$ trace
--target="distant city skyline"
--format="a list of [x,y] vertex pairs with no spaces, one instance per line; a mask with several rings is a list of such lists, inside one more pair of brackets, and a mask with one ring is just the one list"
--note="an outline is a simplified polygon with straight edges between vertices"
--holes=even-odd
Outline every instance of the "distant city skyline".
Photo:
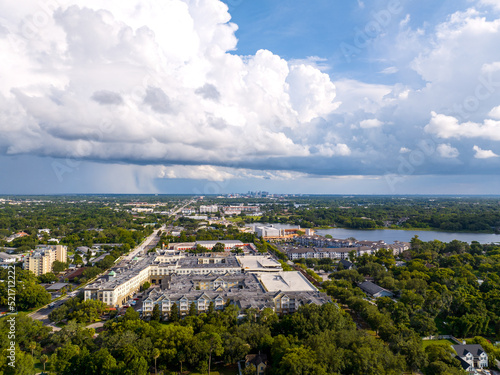
[[401,0],[347,1],[255,0],[158,1],[154,0],[87,0],[84,5],[74,0],[48,1],[23,0],[14,4],[0,4],[0,176],[0,194],[148,193],[170,194],[223,194],[262,190],[272,193],[384,195],[439,194],[466,195],[499,194],[500,180],[500,0],[456,0],[408,2]]

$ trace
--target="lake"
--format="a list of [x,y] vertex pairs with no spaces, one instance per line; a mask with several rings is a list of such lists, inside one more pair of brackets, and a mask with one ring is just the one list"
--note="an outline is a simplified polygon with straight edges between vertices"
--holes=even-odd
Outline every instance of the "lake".
[[332,228],[334,229],[317,230],[316,233],[323,236],[329,234],[335,238],[343,239],[353,237],[359,240],[368,240],[372,241],[383,240],[387,243],[393,243],[395,240],[400,241],[409,242],[417,234],[419,239],[426,242],[436,240],[444,242],[450,242],[455,239],[461,241],[470,243],[473,241],[477,241],[481,243],[491,243],[496,242],[500,243],[500,235],[496,234],[474,233],[458,233],[434,231],[404,230],[385,229],[377,230],[358,230],[352,229]]
[[[436,239],[443,242],[450,242],[455,239],[460,241],[467,242],[477,241],[481,243],[500,243],[500,234],[468,233],[462,232],[458,233],[434,231],[404,230],[387,229],[369,230],[333,228],[327,229],[316,230],[316,234],[323,236],[328,234],[335,238],[342,239],[353,237],[357,240],[365,240],[374,241],[383,240],[389,244],[398,241],[408,242],[417,234],[422,241],[432,241]],[[280,228],[296,228],[297,226],[285,224],[270,224],[275,227]],[[269,224],[256,224],[259,225],[271,225]],[[255,224],[247,226],[255,226]]]

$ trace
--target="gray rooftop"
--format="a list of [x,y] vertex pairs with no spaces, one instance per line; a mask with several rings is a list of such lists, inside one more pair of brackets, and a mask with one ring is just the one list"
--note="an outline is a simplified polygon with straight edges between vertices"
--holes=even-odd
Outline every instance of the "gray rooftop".
[[49,291],[54,290],[52,291],[56,291],[59,290],[68,285],[67,283],[56,283],[54,284],[53,284],[47,288],[45,288]]
[[364,282],[359,284],[358,286],[365,292],[371,295],[374,295],[378,293],[383,291],[387,291],[387,290],[375,284],[370,281],[366,281]]
[[453,349],[457,352],[457,355],[461,357],[465,357],[467,353],[471,353],[474,357],[480,356],[479,355],[484,352],[484,350],[481,345],[477,344],[470,344],[466,345],[452,345]]

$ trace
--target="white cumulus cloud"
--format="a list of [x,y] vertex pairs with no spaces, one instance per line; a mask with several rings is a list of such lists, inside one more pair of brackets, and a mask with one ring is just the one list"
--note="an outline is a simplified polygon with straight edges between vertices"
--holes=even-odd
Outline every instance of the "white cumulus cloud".
[[314,120],[328,117],[340,105],[335,101],[336,89],[329,76],[311,64],[287,61],[267,50],[261,50],[252,56],[241,56],[231,53],[237,46],[236,25],[231,22],[227,6],[220,0],[167,0],[84,1],[67,0],[46,8],[36,0],[24,0],[14,7],[4,2],[0,4],[0,54],[2,58],[0,71],[0,149],[9,154],[33,154],[45,156],[84,158],[95,160],[159,164],[172,162],[213,164],[246,162],[281,157],[305,157],[310,155],[309,146],[289,132],[306,130]]
[[437,135],[438,137],[446,139],[451,138],[484,138],[499,141],[500,139],[500,121],[486,119],[483,124],[471,122],[460,123],[458,119],[452,116],[448,116],[434,112],[431,113],[432,117],[429,123],[424,128],[426,132]]
[[436,149],[439,155],[444,158],[455,158],[459,156],[459,150],[453,147],[449,144],[439,144]]
[[495,107],[488,113],[489,117],[499,120],[500,120],[500,106],[496,106],[498,107]]
[[474,152],[475,150],[475,155],[474,157],[478,159],[485,159],[498,157],[500,155],[495,154],[492,150],[484,150],[479,147],[476,144],[473,148]]
[[372,128],[376,128],[382,126],[383,124],[384,123],[377,119],[365,119],[367,120],[362,120],[360,123],[360,127],[364,129]]

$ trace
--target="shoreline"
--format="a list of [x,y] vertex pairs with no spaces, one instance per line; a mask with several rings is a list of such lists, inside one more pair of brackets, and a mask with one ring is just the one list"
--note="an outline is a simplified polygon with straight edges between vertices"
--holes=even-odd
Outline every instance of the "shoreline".
[[[342,229],[349,230],[369,231],[382,230],[386,230],[409,231],[429,231],[445,233],[450,233],[473,234],[487,234],[500,235],[500,234],[493,231],[478,231],[474,232],[468,231],[449,231],[440,229],[426,228],[390,228],[386,227],[372,228],[360,228],[338,227],[314,227],[310,229],[317,230]],[[279,222],[274,224],[280,224]],[[307,227],[303,229],[308,229]]]

